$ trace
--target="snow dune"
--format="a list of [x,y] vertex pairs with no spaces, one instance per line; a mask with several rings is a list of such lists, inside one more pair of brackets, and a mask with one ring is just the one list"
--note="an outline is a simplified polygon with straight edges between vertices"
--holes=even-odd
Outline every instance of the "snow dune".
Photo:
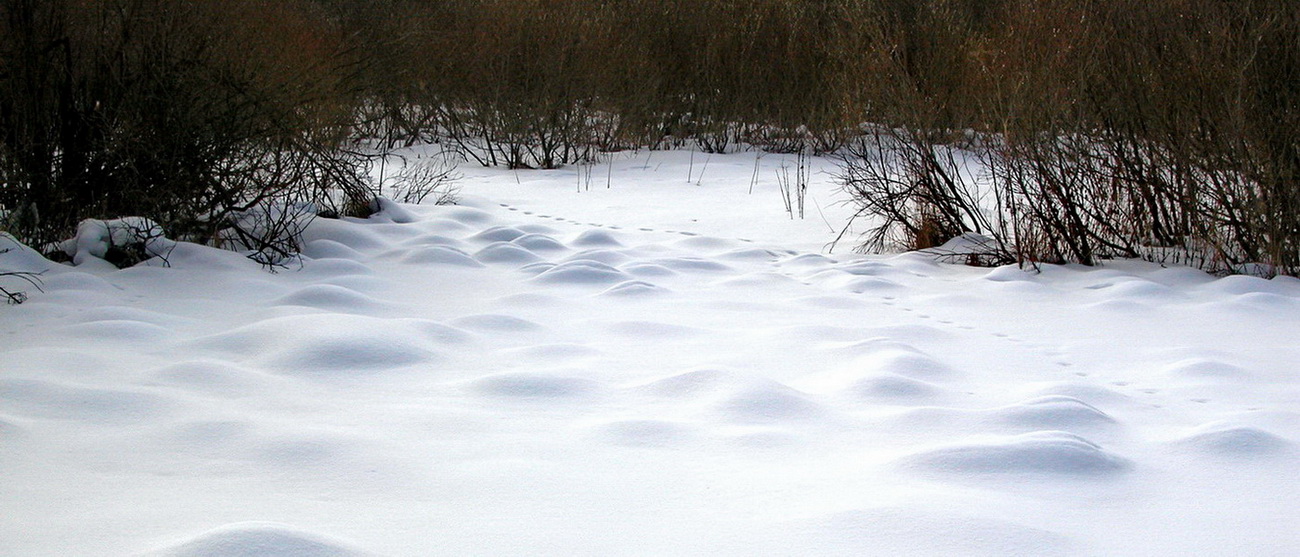
[[[181,243],[167,269],[147,265],[125,270],[51,265],[21,249],[0,255],[0,269],[49,270],[28,303],[0,309],[0,555],[295,555],[1300,555],[1300,348],[1295,343],[1300,280],[1208,277],[1193,270],[1121,262],[1098,268],[1045,266],[1042,273],[945,265],[920,255],[858,256],[822,250],[834,234],[819,218],[788,220],[770,179],[750,187],[755,155],[712,156],[704,177],[687,182],[689,153],[653,153],[610,163],[611,187],[582,188],[577,169],[523,173],[466,168],[464,204],[442,207],[387,205],[371,220],[318,221],[309,232],[303,267],[271,274],[237,255]],[[844,217],[825,174],[815,174],[814,201],[827,220]],[[759,161],[769,177],[781,162],[771,155]]]

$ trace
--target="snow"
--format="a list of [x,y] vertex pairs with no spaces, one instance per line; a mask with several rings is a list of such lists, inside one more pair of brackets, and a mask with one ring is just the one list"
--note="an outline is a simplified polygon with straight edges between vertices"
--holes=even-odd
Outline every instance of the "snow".
[[[122,270],[90,262],[75,267],[50,263],[22,248],[0,254],[0,271],[42,271],[43,292],[29,288],[29,302],[0,310],[0,555],[277,555],[1300,555],[1300,348],[1293,342],[1300,315],[1300,280],[1239,277],[1219,279],[1185,268],[1117,261],[1101,267],[976,268],[935,261],[943,254],[857,255],[825,249],[851,211],[830,185],[828,161],[816,159],[807,220],[790,219],[778,194],[779,155],[762,156],[751,194],[756,154],[626,153],[593,167],[521,172],[463,167],[461,206],[407,206],[384,201],[373,219],[316,220],[308,230],[302,266],[271,273],[241,255],[186,243],[169,244],[167,257]],[[83,262],[113,237],[87,229],[75,244]]]

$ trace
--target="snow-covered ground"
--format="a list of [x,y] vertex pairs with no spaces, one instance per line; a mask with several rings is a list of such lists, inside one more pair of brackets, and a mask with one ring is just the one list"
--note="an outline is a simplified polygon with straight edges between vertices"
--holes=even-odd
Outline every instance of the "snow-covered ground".
[[1041,274],[938,264],[919,255],[865,256],[821,253],[848,216],[818,159],[806,220],[789,219],[776,190],[780,155],[763,157],[753,191],[755,154],[642,153],[590,168],[515,172],[465,167],[461,206],[397,206],[369,220],[317,221],[309,231],[305,266],[271,274],[237,254],[182,243],[170,255],[171,268],[58,267],[19,249],[0,256],[0,270],[49,270],[27,304],[0,308],[0,554],[21,556],[118,555],[1300,555],[1300,280],[1211,277],[1189,269],[1120,262],[1100,268],[1046,267]]

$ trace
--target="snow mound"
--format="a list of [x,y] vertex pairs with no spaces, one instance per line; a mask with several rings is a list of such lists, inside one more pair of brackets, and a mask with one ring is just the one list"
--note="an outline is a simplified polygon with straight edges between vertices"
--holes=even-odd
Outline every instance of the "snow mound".
[[475,259],[467,253],[457,248],[449,246],[436,245],[420,248],[405,255],[401,260],[404,263],[418,265],[428,265],[433,264],[466,267],[485,267],[482,263]]
[[618,251],[606,249],[593,249],[580,252],[565,259],[565,261],[572,261],[585,260],[598,262],[613,266],[621,264],[630,260],[630,257]]
[[497,242],[488,245],[474,254],[474,258],[482,263],[526,264],[541,261],[539,256],[524,248],[507,242]]
[[827,409],[798,391],[777,383],[761,385],[753,385],[728,394],[714,404],[714,408],[723,419],[736,422],[768,424],[817,420],[827,416]]
[[343,313],[366,313],[379,311],[391,305],[345,287],[329,284],[317,284],[303,287],[293,292],[272,301],[271,305],[286,306],[301,306]]
[[170,547],[149,553],[150,557],[363,557],[367,554],[343,542],[281,524],[266,522],[244,522],[225,526],[205,532],[189,540],[181,542]]
[[62,329],[61,333],[80,339],[100,342],[129,343],[151,345],[164,342],[174,337],[173,331],[156,324],[130,319],[118,319],[114,320],[98,320],[69,326]]
[[518,333],[543,330],[543,326],[537,323],[510,315],[496,314],[478,314],[463,317],[453,321],[454,325],[472,330],[501,333]]
[[694,257],[676,257],[657,260],[653,263],[673,271],[686,272],[721,272],[731,270],[732,267],[718,262]]
[[1164,367],[1162,371],[1171,377],[1184,380],[1190,379],[1195,380],[1223,380],[1227,381],[1249,379],[1252,374],[1241,368],[1218,360],[1203,358],[1188,358]]
[[885,347],[856,358],[850,366],[865,376],[891,374],[923,380],[943,380],[958,375],[956,370],[915,348],[902,344],[895,347]]
[[534,252],[557,251],[567,250],[568,248],[560,242],[549,236],[542,234],[529,233],[514,239],[511,242],[524,248]]
[[1026,427],[1060,429],[1067,429],[1117,424],[1115,419],[1093,406],[1073,397],[1060,395],[1040,397],[999,409],[994,412],[996,419],[1004,423]]
[[518,238],[525,236],[527,233],[517,228],[509,226],[497,226],[482,231],[471,236],[469,239],[478,241],[491,242],[510,242]]
[[153,370],[149,373],[153,383],[179,388],[194,393],[227,398],[238,398],[252,396],[268,386],[267,376],[233,364],[217,360],[193,360],[174,363]]
[[619,247],[623,245],[616,237],[615,235],[607,231],[598,229],[589,229],[584,231],[571,241],[571,245],[583,247]]
[[1180,439],[1176,443],[1202,452],[1231,457],[1241,457],[1245,458],[1277,454],[1291,449],[1294,445],[1291,441],[1257,427],[1218,422],[1213,422],[1199,427]]
[[639,262],[631,262],[620,267],[621,270],[635,276],[645,278],[667,277],[679,274],[675,271],[665,266],[653,263]]
[[533,280],[540,283],[547,284],[590,285],[610,285],[626,281],[632,278],[625,273],[609,265],[595,261],[585,260],[563,262],[537,275]]
[[598,382],[586,379],[543,373],[518,372],[490,375],[470,382],[470,388],[479,393],[496,397],[523,399],[561,399],[586,398],[603,390]]
[[449,208],[440,216],[467,225],[481,225],[496,221],[495,217],[483,210],[471,207],[458,206]]
[[72,421],[104,425],[128,425],[145,423],[165,417],[172,407],[171,401],[163,397],[146,392],[80,386],[51,381],[32,379],[0,379],[0,402],[9,411],[22,416]]
[[622,297],[636,297],[653,296],[663,294],[668,291],[652,283],[636,280],[630,280],[615,285],[600,293],[599,296]]
[[905,467],[926,471],[959,474],[1022,474],[1026,473],[1077,476],[1107,475],[1127,471],[1133,466],[1128,460],[1110,453],[1084,438],[1070,433],[1058,431],[1039,431],[1002,439],[939,447],[906,457],[902,462]]
[[307,243],[302,250],[302,255],[306,256],[313,259],[327,259],[331,258],[344,259],[358,261],[364,260],[367,256],[353,248],[331,239],[327,239],[321,238]]
[[841,389],[861,399],[905,399],[911,402],[932,399],[943,394],[943,389],[934,384],[909,377],[891,373],[884,373],[861,378]]
[[303,375],[344,374],[352,372],[374,372],[429,363],[439,358],[436,352],[376,334],[353,333],[346,335],[320,334],[309,337],[287,345],[269,360],[270,365],[287,373]]

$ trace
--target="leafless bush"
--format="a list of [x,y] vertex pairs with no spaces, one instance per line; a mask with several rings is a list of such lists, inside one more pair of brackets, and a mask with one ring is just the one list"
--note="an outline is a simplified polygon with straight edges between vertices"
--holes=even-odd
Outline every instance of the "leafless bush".
[[392,178],[392,183],[387,186],[391,199],[404,203],[422,203],[431,196],[435,205],[456,204],[460,188],[453,183],[460,178],[453,165],[449,164],[444,154],[412,160],[408,158],[403,160],[403,167]]

